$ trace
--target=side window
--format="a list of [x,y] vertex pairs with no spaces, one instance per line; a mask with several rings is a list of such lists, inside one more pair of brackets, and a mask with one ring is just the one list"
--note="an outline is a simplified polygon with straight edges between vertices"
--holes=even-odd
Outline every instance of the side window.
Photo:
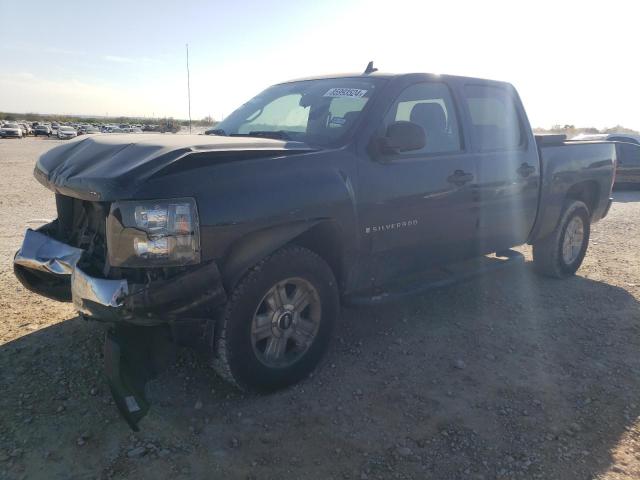
[[471,118],[472,128],[472,135],[477,145],[482,151],[505,149],[513,149],[523,145],[525,137],[522,130],[522,125],[513,96],[507,89],[492,86],[466,85],[465,90],[465,95]]
[[458,121],[449,88],[444,83],[434,82],[426,82],[413,85],[405,89],[398,98],[385,118],[385,127],[396,121],[408,121],[418,124],[424,129],[426,138],[425,148],[419,151],[412,151],[411,154],[420,153],[434,154],[439,153],[456,152],[461,150],[461,145]]

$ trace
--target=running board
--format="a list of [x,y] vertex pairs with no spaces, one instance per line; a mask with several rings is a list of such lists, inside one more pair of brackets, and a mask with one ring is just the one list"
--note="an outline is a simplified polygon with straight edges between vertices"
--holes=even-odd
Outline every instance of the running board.
[[396,301],[405,297],[416,295],[431,290],[445,287],[468,280],[483,274],[499,270],[515,264],[524,264],[524,256],[519,252],[512,250],[498,252],[492,257],[484,256],[450,265],[439,270],[424,272],[420,281],[408,282],[393,285],[387,290],[378,292],[374,294],[356,295],[343,299],[343,303],[348,306],[373,306]]

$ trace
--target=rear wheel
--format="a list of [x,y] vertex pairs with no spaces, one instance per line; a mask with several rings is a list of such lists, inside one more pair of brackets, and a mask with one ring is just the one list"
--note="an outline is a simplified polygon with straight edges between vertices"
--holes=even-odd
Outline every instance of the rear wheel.
[[590,215],[588,207],[582,201],[569,201],[565,206],[559,222],[553,232],[545,238],[533,244],[533,257],[535,270],[542,275],[557,278],[563,278],[575,274],[582,263],[588,247],[590,232]]
[[223,378],[243,390],[270,391],[293,384],[305,377],[314,369],[327,349],[339,308],[337,285],[331,269],[317,254],[298,246],[287,246],[272,254],[250,270],[234,289],[217,328],[219,333],[215,342],[214,367]]

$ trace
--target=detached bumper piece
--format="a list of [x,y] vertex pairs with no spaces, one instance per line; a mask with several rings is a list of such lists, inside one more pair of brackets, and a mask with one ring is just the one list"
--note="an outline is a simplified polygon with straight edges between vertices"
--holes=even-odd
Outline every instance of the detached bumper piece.
[[110,323],[104,345],[105,372],[116,405],[131,428],[137,430],[140,419],[146,415],[150,406],[144,394],[145,385],[166,367],[173,358],[175,343],[202,337],[205,323],[212,320],[206,313],[226,302],[226,295],[217,265],[212,262],[195,267],[167,279],[154,281],[144,284],[134,284],[125,279],[110,279],[90,275],[83,267],[85,251],[63,243],[47,234],[54,230],[55,224],[49,224],[36,231],[27,229],[23,245],[14,258],[14,272],[22,284],[31,291],[59,301],[71,301],[82,317]]

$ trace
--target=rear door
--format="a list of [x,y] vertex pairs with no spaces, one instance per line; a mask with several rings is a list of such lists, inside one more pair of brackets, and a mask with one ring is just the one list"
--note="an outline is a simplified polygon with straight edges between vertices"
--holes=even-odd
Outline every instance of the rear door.
[[479,204],[478,233],[476,246],[478,253],[489,253],[525,243],[532,228],[537,214],[540,176],[539,158],[535,141],[523,108],[515,90],[511,85],[491,82],[483,83],[469,83],[463,86],[464,105],[471,131],[472,149],[476,154],[478,176],[476,185]]
[[360,223],[364,238],[369,247],[372,262],[369,266],[375,285],[384,284],[391,279],[472,254],[477,214],[473,207],[474,202],[472,188],[476,173],[474,158],[466,149],[462,138],[458,111],[453,94],[448,85],[441,81],[424,81],[411,84],[402,89],[386,113],[378,131],[383,133],[392,122],[407,121],[420,125],[425,130],[426,144],[422,150],[381,156],[370,153],[362,159],[359,169],[359,201]]

